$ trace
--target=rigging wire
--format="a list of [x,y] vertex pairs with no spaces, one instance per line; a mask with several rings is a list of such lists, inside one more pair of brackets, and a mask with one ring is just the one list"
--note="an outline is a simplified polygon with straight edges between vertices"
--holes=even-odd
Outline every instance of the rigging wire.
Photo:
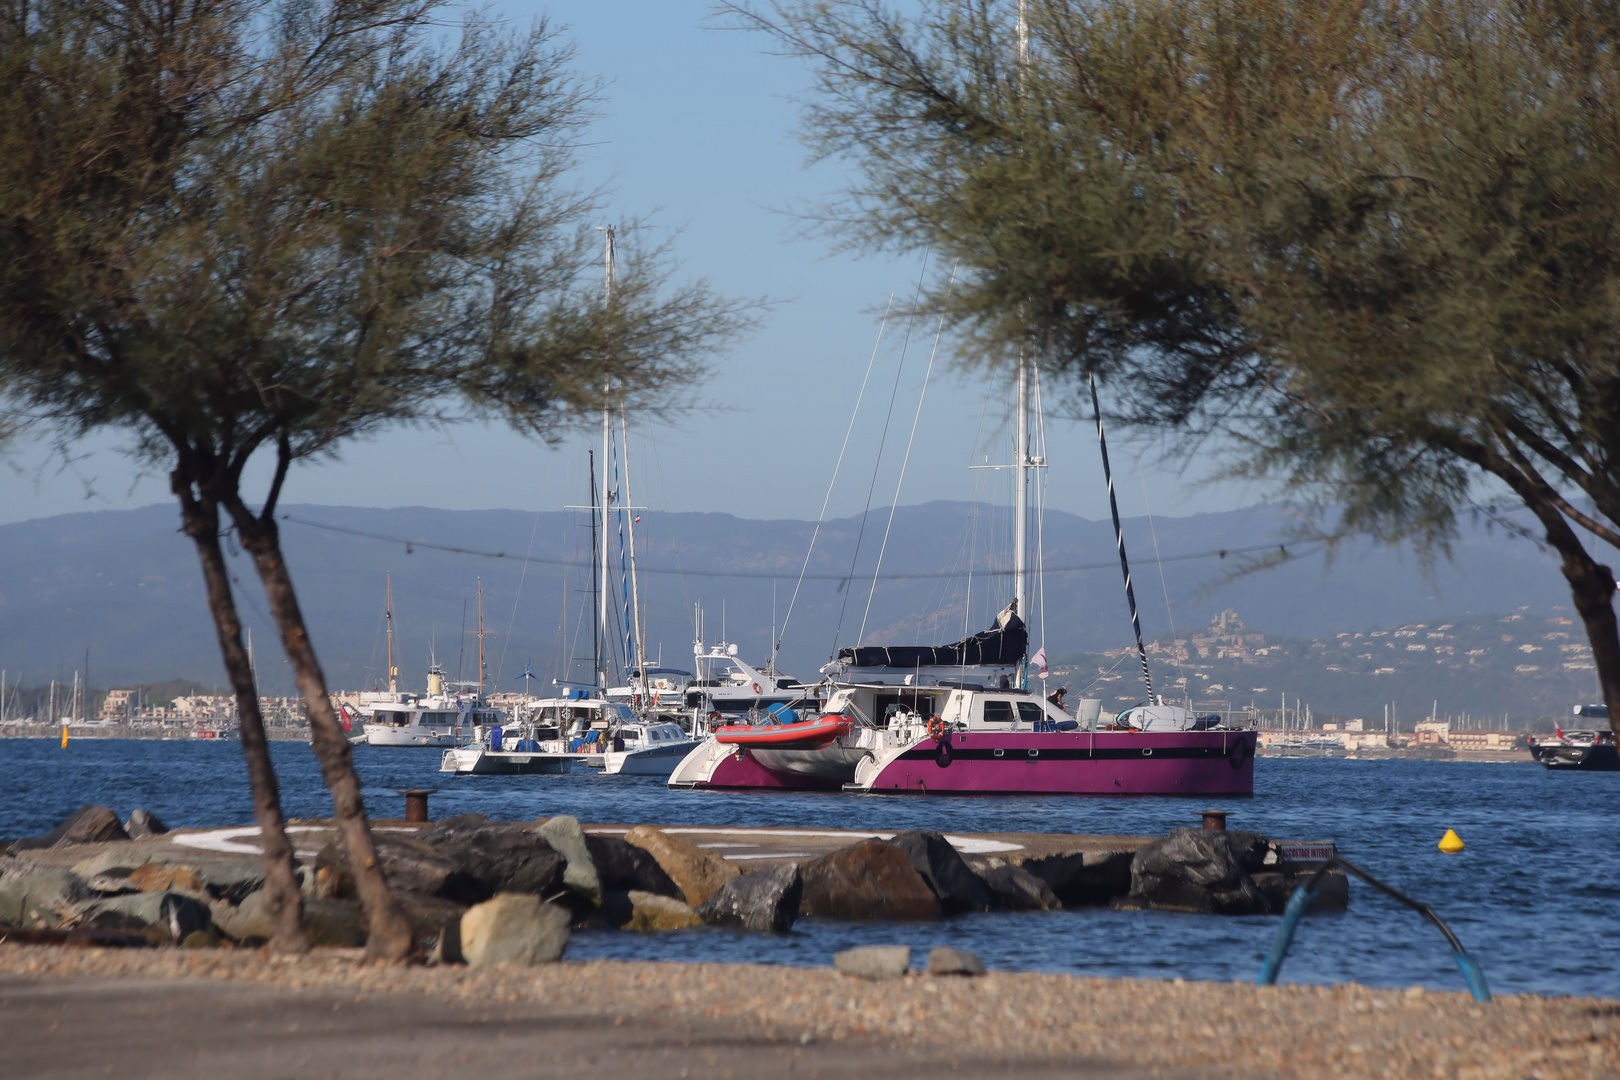
[[[1191,703],[1190,692],[1176,642],[1177,638],[1167,583],[1161,560],[1158,567],[1171,635],[1171,657],[1179,676],[1190,707]],[[1156,557],[1159,553],[1156,531],[1145,481],[1145,476],[1140,455],[1137,459],[1139,477]]]
[[[482,558],[512,560],[524,559],[541,565],[582,566],[587,565],[574,560],[534,556],[525,557],[376,533],[307,520],[284,514],[280,520],[321,530],[383,542]],[[1221,548],[1164,557],[1160,561],[1167,563],[1217,558],[1261,552],[1279,552],[1288,562],[1303,558],[1326,549],[1326,542],[1312,542],[1291,550],[1286,543],[1274,541],[1260,544]],[[719,578],[753,578],[767,580],[781,576],[768,571],[724,570],[684,570],[666,567],[650,567],[641,572],[661,574],[685,574],[696,577]],[[892,573],[884,580],[929,580],[960,575],[957,570]],[[1054,574],[1100,570],[1116,566],[1118,562],[1101,562],[1047,568]],[[848,576],[840,573],[804,574],[805,580],[846,581]],[[978,572],[985,576],[1009,577],[1013,571],[991,569]]]
[[[896,486],[894,498],[877,560],[857,642],[864,640],[864,634],[896,513],[900,496],[924,405],[938,346],[943,330],[944,316],[941,315],[936,329],[936,333],[919,396],[918,402]],[[953,267],[947,287],[945,298],[948,303],[959,263]]]
[[853,430],[883,336],[895,296],[891,293],[878,333],[846,432],[802,568],[782,624],[780,636],[774,643],[771,659],[774,668],[800,589],[806,577],[808,567],[830,500]]
[[[836,655],[839,638],[851,591],[846,584],[853,580],[883,454],[907,354],[910,336],[915,325],[915,317],[908,320],[897,367],[895,379],[874,463],[874,467],[848,574],[839,616],[833,639],[833,655]],[[931,254],[931,249],[925,253],[913,302],[914,310],[926,277],[927,267]]]

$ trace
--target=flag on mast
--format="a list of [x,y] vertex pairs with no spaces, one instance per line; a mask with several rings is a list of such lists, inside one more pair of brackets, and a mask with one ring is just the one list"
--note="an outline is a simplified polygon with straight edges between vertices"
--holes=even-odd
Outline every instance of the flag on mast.
[[1036,678],[1044,679],[1048,677],[1049,671],[1045,652],[1043,645],[1030,660],[1030,666],[1035,669]]

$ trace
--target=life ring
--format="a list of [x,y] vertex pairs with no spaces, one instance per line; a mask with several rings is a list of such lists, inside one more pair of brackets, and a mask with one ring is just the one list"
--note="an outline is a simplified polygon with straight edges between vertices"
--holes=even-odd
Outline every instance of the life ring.
[[757,695],[761,693],[762,691],[761,685],[756,682],[752,684],[752,691]]
[[718,726],[724,724],[724,718],[720,712],[716,711],[712,711],[707,718],[711,726]]
[[927,730],[929,736],[936,739],[945,739],[948,733],[948,725],[941,717],[935,716],[928,721]]
[[1240,737],[1232,746],[1228,754],[1229,765],[1231,769],[1236,770],[1240,769],[1248,757],[1248,741]]

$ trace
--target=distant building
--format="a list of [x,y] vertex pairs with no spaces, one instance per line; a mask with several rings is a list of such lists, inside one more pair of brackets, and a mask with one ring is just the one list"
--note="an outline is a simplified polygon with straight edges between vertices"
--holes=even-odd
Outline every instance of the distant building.
[[1450,743],[1451,726],[1449,721],[1435,720],[1425,720],[1417,723],[1414,727],[1415,743],[1419,745],[1444,745]]
[[98,715],[101,720],[121,720],[129,718],[139,707],[140,691],[133,689],[114,689],[109,691],[103,701]]

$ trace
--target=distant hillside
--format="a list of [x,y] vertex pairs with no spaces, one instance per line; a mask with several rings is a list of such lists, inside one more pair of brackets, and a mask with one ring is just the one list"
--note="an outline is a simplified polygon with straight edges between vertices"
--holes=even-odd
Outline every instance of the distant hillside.
[[[475,677],[477,646],[472,630],[477,582],[483,577],[489,675],[508,689],[529,662],[543,678],[589,668],[591,532],[585,516],[568,512],[460,511],[292,506],[283,529],[289,559],[329,677],[335,686],[365,686],[382,677],[384,574],[392,571],[400,667],[408,686],[422,683],[431,650],[448,669]],[[1211,554],[1274,545],[1289,532],[1288,510],[1273,506],[1234,512],[1125,522],[1145,631],[1169,639],[1166,597],[1154,556],[1156,538],[1178,637],[1229,608],[1267,635],[1306,643],[1415,622],[1458,623],[1490,613],[1562,616],[1568,599],[1555,566],[1531,544],[1497,535],[1469,534],[1457,545],[1457,560],[1426,581],[1411,557],[1384,549],[1347,550],[1328,567],[1318,552],[1269,570],[1226,580],[1243,556]],[[106,687],[178,677],[223,683],[191,545],[178,533],[176,510],[160,505],[136,510],[76,514],[0,526],[0,666],[34,684],[79,667],[89,646],[92,684]],[[824,523],[783,639],[782,669],[809,679],[839,644],[865,641],[947,641],[986,625],[1009,595],[1009,527],[1004,509],[941,501],[897,511],[876,594],[869,591],[888,511]],[[702,604],[710,642],[724,634],[753,659],[763,658],[787,614],[814,526],[804,521],[758,521],[726,515],[644,512],[637,531],[650,652],[677,666],[690,656],[694,605]],[[1050,511],[1043,522],[1046,603],[1031,605],[1032,642],[1071,660],[1130,645],[1130,632],[1110,524]],[[291,685],[251,567],[238,557],[234,565],[266,692],[286,693]],[[1380,698],[1398,679],[1341,666],[1345,699]],[[1433,680],[1458,677],[1439,664],[1399,692],[1431,701]],[[1254,678],[1210,670],[1210,681],[1271,688],[1286,676]],[[1482,685],[1475,712],[1504,708],[1506,688]],[[502,560],[440,551],[423,543],[507,554]],[[410,548],[353,533],[414,540]],[[1320,693],[1339,695],[1330,679]]]
[[[1174,640],[1163,637],[1148,646],[1156,690],[1172,698],[1190,697],[1195,705],[1211,709],[1252,708],[1275,713],[1286,695],[1291,710],[1304,700],[1319,719],[1359,717],[1381,726],[1387,705],[1405,729],[1437,708],[1441,716],[1467,714],[1476,719],[1512,717],[1517,723],[1539,716],[1567,714],[1570,703],[1600,700],[1591,653],[1581,629],[1570,616],[1517,613],[1416,622],[1302,639],[1270,637],[1247,626],[1230,611]],[[1111,709],[1144,699],[1144,689],[1135,648],[1085,656],[1057,665],[1062,674],[1048,685],[1068,684],[1073,695],[1100,696]]]

